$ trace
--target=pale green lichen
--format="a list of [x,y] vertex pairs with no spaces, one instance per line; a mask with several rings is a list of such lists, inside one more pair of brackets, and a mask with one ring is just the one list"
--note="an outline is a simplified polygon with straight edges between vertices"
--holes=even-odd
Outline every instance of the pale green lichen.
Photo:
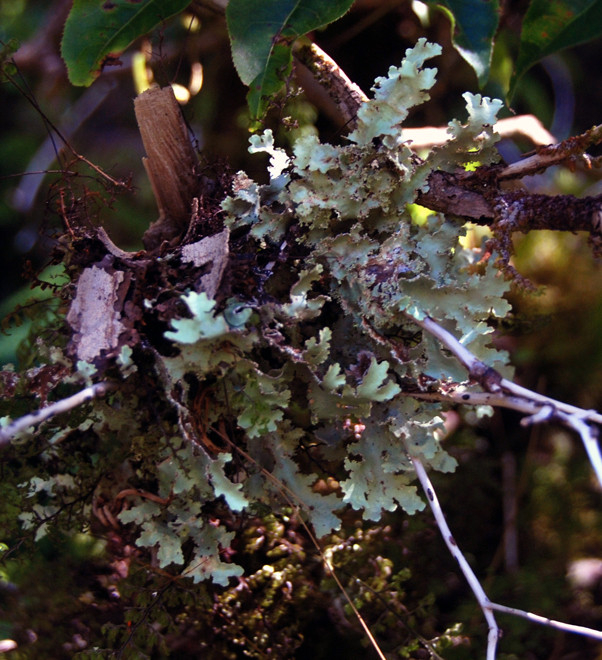
[[[223,584],[243,571],[221,553],[231,545],[234,533],[208,516],[207,510],[218,503],[237,513],[265,503],[274,509],[296,507],[320,536],[340,527],[343,510],[350,506],[372,521],[400,506],[410,514],[424,507],[413,483],[415,478],[408,452],[420,457],[428,467],[446,472],[456,467],[438,440],[442,425],[441,406],[413,401],[401,389],[467,380],[464,369],[411,321],[430,316],[451,332],[480,359],[508,375],[506,355],[491,346],[490,318],[506,316],[510,308],[504,297],[509,287],[490,262],[476,264],[480,257],[462,246],[463,227],[434,214],[418,225],[408,209],[434,169],[456,169],[496,159],[493,127],[501,103],[467,94],[467,123],[450,122],[450,142],[419,161],[404,142],[403,124],[410,108],[426,101],[436,73],[424,63],[440,53],[440,47],[420,40],[400,65],[375,82],[374,98],[359,109],[357,126],[344,145],[322,144],[314,135],[298,139],[290,155],[275,146],[271,132],[251,137],[251,153],[268,153],[270,182],[260,186],[241,173],[235,178],[232,195],[223,203],[227,226],[254,239],[258,263],[267,263],[258,295],[217,302],[194,290],[183,296],[189,317],[173,319],[164,335],[173,349],[169,356],[156,352],[153,368],[167,408],[176,413],[158,429],[135,419],[136,397],[94,403],[92,431],[124,446],[141,436],[155,452],[144,473],[165,504],[139,499],[118,515],[121,523],[139,525],[138,546],[155,548],[159,567],[179,566],[182,575]],[[324,495],[315,485],[329,473],[321,465],[337,466],[339,487]],[[126,377],[139,378],[131,354],[123,349],[116,363]],[[207,433],[220,443],[227,429],[231,445],[217,449],[205,447]],[[59,482],[30,483],[30,488],[49,488],[51,501]],[[31,526],[37,512],[31,511],[22,520]]]

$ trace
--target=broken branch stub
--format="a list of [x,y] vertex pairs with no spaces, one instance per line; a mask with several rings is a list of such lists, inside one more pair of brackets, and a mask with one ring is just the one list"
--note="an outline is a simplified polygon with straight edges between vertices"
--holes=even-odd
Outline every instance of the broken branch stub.
[[164,240],[171,241],[186,230],[190,219],[191,203],[194,196],[198,194],[198,180],[196,169],[198,161],[190,140],[187,128],[171,87],[162,88],[153,87],[140,94],[134,101],[135,114],[147,156],[142,160],[151,183],[159,211],[159,218],[145,233],[143,240],[148,250],[158,247]]

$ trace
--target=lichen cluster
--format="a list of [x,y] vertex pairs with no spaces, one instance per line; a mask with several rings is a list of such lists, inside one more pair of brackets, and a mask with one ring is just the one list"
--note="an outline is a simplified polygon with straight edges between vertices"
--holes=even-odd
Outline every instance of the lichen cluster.
[[[467,93],[468,122],[451,121],[449,143],[418,159],[404,139],[403,123],[412,107],[427,101],[436,71],[423,65],[441,49],[422,40],[406,54],[403,64],[375,82],[374,97],[360,109],[355,128],[343,145],[323,144],[314,136],[300,138],[289,155],[274,145],[271,131],[251,138],[251,151],[270,154],[269,182],[261,185],[239,173],[222,208],[231,238],[230,261],[215,300],[192,287],[181,299],[178,315],[159,331],[138,326],[139,345],[125,346],[106,375],[118,375],[120,388],[60,432],[65,444],[50,444],[46,476],[32,478],[27,487],[33,499],[44,493],[22,520],[39,531],[85,492],[110,504],[115,526],[139,548],[150,548],[154,566],[200,581],[209,578],[221,586],[244,571],[236,562],[232,514],[289,508],[310,524],[318,538],[338,528],[349,506],[373,522],[399,507],[411,514],[425,506],[416,491],[409,453],[437,471],[453,471],[456,462],[441,448],[442,404],[419,402],[410,395],[467,380],[466,372],[431,338],[421,333],[412,320],[433,317],[485,363],[507,373],[505,354],[492,348],[490,319],[507,315],[510,307],[504,298],[508,285],[482,253],[463,247],[464,227],[450,219],[432,214],[425,222],[413,222],[410,206],[434,169],[452,170],[495,160],[493,124],[501,103]],[[99,448],[90,450],[89,464],[75,475],[64,454],[73,443],[93,440]],[[253,250],[242,281],[233,282],[231,272],[238,272],[236,248]],[[97,467],[122,476],[111,484],[98,479]],[[146,311],[162,305],[161,291],[143,301]],[[92,370],[80,363],[78,371],[90,377]],[[41,431],[49,439],[54,422]]]

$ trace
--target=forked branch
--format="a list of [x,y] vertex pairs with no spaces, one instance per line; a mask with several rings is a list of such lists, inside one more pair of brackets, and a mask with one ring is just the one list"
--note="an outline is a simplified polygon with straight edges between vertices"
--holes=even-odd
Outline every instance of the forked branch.
[[[551,196],[504,190],[500,187],[501,182],[541,172],[554,165],[567,164],[572,167],[579,163],[590,169],[600,165],[600,159],[590,157],[585,150],[602,142],[602,125],[596,126],[582,134],[555,144],[543,144],[546,139],[553,143],[554,139],[532,116],[499,120],[494,129],[503,136],[527,131],[537,146],[536,153],[509,166],[482,166],[475,171],[453,173],[436,170],[428,177],[428,191],[418,193],[416,202],[432,210],[486,225],[496,224],[497,230],[509,233],[545,229],[565,231],[584,231],[589,233],[597,249],[602,251],[602,196],[579,198],[569,195]],[[338,110],[341,122],[347,130],[352,130],[357,112],[362,103],[368,100],[365,94],[353,83],[333,60],[313,44],[298,49],[296,55],[303,65],[313,72],[316,80],[327,93]],[[410,147],[417,149],[444,144],[449,138],[446,127],[428,127],[419,129],[404,129],[403,135]],[[520,125],[523,119],[527,124],[527,130]]]

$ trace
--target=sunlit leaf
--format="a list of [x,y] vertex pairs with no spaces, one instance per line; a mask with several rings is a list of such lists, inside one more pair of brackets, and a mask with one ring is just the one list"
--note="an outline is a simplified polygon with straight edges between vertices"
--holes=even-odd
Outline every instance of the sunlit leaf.
[[136,2],[125,0],[75,0],[66,22],[61,49],[62,56],[66,63],[70,82],[75,85],[88,86],[94,81],[104,67],[120,55],[134,40],[150,31],[162,22],[185,9],[189,5],[189,0],[140,0]]
[[510,87],[509,96],[513,95],[519,80],[528,69],[544,57],[569,47],[594,39],[602,34],[602,0],[532,0],[523,22],[519,54]]
[[269,98],[279,90],[290,71],[292,58],[291,45],[296,38],[330,23],[341,17],[353,5],[353,0],[333,0],[326,2],[318,0],[230,0],[226,11],[234,64],[243,83],[250,87],[248,102],[252,119],[261,118],[265,112]]
[[474,70],[482,87],[488,80],[495,35],[499,21],[499,0],[437,0],[436,4],[446,10],[452,24],[452,37],[455,48],[470,65]]

